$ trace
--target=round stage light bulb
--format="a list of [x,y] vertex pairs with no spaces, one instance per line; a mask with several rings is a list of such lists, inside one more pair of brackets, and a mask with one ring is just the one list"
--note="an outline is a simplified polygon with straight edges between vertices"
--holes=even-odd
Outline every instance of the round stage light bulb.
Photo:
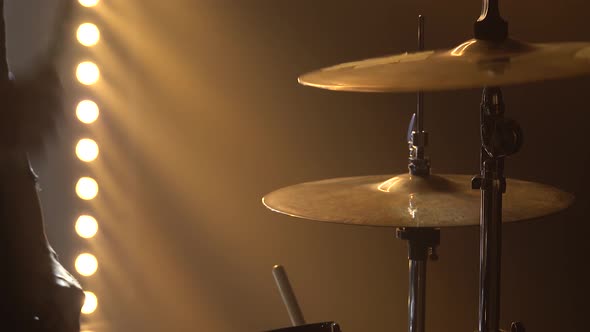
[[76,114],[78,119],[82,122],[88,124],[92,123],[98,119],[99,113],[99,108],[97,104],[93,101],[89,100],[83,100],[78,103],[76,110]]
[[78,196],[82,199],[86,200],[90,200],[96,197],[98,193],[98,183],[93,179],[89,177],[83,177],[78,180],[75,190]]
[[82,6],[87,7],[92,7],[96,6],[99,2],[99,0],[78,0],[78,1]]
[[98,262],[95,256],[91,254],[87,253],[83,253],[78,256],[75,261],[75,267],[78,273],[83,276],[91,276],[97,271],[98,267]]
[[82,45],[89,47],[96,45],[100,39],[100,31],[96,25],[91,23],[82,23],[78,28],[76,33],[77,39]]
[[78,141],[76,148],[76,154],[79,159],[85,162],[89,162],[94,161],[98,157],[99,153],[99,148],[97,144],[94,140],[85,138]]
[[75,226],[75,228],[78,235],[83,238],[91,238],[95,236],[98,230],[98,224],[95,218],[91,216],[87,215],[82,215],[78,217]]
[[79,82],[85,85],[90,85],[94,84],[99,80],[100,76],[100,71],[97,65],[89,61],[79,63],[76,70],[76,76]]
[[98,305],[98,301],[96,295],[92,292],[88,291],[84,291],[85,297],[84,303],[82,308],[81,311],[83,314],[92,314],[96,310]]

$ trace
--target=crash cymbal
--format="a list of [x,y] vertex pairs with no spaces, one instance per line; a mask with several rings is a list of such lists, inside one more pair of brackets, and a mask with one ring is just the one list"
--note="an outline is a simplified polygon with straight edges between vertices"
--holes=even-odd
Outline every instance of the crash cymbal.
[[[395,176],[387,175],[340,178],[298,184],[280,189],[269,194],[263,198],[263,204],[273,211],[293,216],[312,220],[357,225],[408,227],[446,227],[479,225],[480,190],[471,189],[471,175],[433,175],[422,177],[404,174]],[[548,215],[566,208],[573,202],[573,195],[547,185],[525,181],[508,179],[506,192],[503,199],[503,222],[514,222]]]
[[472,39],[450,50],[427,51],[394,55],[341,64],[305,74],[298,79],[301,84],[331,90],[371,92],[397,92],[445,90],[489,86],[500,86],[555,79],[590,74],[590,43],[577,42],[530,44],[508,39],[502,42],[494,42]]

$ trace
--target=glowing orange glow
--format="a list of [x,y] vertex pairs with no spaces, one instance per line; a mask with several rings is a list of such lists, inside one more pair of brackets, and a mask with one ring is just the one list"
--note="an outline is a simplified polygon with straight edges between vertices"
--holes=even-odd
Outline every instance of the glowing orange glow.
[[75,226],[76,231],[79,236],[86,239],[91,238],[95,236],[98,230],[98,224],[95,218],[91,216],[87,215],[80,215],[77,220]]
[[76,192],[78,196],[82,199],[86,200],[90,200],[96,197],[98,193],[98,183],[93,179],[89,177],[83,177],[78,180],[76,187]]
[[90,100],[83,100],[78,103],[76,110],[76,114],[78,119],[83,123],[90,124],[96,121],[99,115],[99,109],[98,105],[94,102]]
[[96,25],[91,23],[83,23],[78,27],[76,35],[79,42],[83,45],[89,47],[96,45],[100,39],[100,31]]
[[450,54],[453,56],[462,56],[467,48],[471,45],[475,43],[478,40],[472,39],[458,46],[454,49],[452,50]]
[[92,313],[96,311],[98,304],[98,300],[96,296],[93,292],[87,291],[84,292],[85,298],[83,306],[81,310],[82,313],[87,315]]
[[81,161],[88,162],[94,161],[98,157],[99,153],[99,148],[97,144],[94,140],[85,138],[79,141],[76,146],[76,154]]
[[83,253],[78,256],[75,261],[75,266],[76,270],[80,275],[85,276],[91,276],[97,271],[98,267],[98,262],[95,256],[91,254],[87,253]]
[[78,0],[79,4],[85,7],[92,7],[96,6],[99,2],[99,0]]
[[395,177],[390,179],[389,179],[378,186],[378,190],[382,191],[383,192],[388,192],[392,191],[392,189],[401,179],[401,177]]
[[97,65],[90,61],[86,61],[80,63],[77,67],[76,72],[76,76],[79,82],[85,85],[90,85],[94,84],[99,80],[100,76],[100,71]]

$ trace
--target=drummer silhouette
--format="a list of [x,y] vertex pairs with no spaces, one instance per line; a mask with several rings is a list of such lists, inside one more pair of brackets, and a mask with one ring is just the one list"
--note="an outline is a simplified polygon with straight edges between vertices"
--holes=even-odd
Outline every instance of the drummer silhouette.
[[0,0],[0,221],[0,261],[3,267],[0,277],[0,330],[9,331],[76,332],[80,330],[79,318],[84,296],[79,283],[59,262],[45,235],[41,207],[38,199],[37,178],[30,165],[28,154],[40,151],[44,140],[54,132],[54,118],[61,110],[61,88],[58,76],[49,58],[39,65],[25,79],[16,81],[9,71],[7,60],[4,14],[4,1]]

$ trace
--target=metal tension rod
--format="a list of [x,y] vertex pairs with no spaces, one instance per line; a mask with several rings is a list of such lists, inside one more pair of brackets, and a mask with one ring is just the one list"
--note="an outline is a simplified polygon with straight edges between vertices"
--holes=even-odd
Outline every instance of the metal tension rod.
[[[417,106],[408,131],[408,141],[410,144],[410,149],[409,166],[410,174],[418,176],[426,176],[430,175],[430,164],[428,159],[425,155],[425,148],[428,143],[428,133],[424,129],[424,100],[422,91],[417,91]],[[424,16],[420,15],[418,17],[418,51],[424,51]]]

